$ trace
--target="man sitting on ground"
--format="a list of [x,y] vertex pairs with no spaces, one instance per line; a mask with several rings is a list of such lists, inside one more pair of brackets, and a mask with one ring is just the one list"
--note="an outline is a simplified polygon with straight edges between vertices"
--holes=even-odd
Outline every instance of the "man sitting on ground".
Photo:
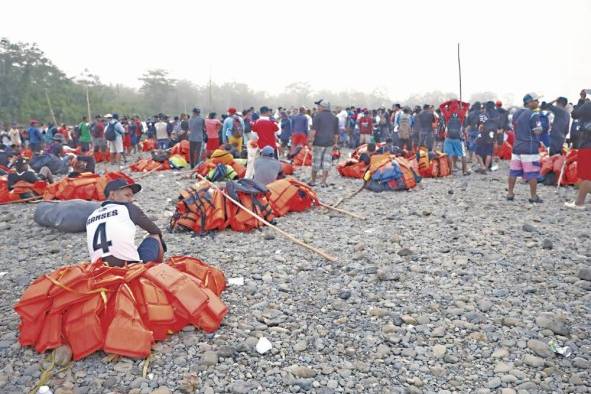
[[360,154],[359,159],[360,162],[364,162],[367,165],[369,165],[371,161],[371,156],[372,156],[377,153],[376,152],[376,144],[374,143],[371,143],[367,144],[367,151]]
[[39,175],[32,170],[29,166],[29,161],[25,158],[19,156],[14,163],[14,168],[15,172],[9,173],[7,179],[7,185],[9,190],[12,190],[15,184],[20,181],[24,181],[30,183],[34,183],[40,180],[46,180],[50,183],[53,183],[53,178],[51,172],[47,167],[43,167],[40,172]]
[[261,156],[254,161],[254,181],[261,184],[266,185],[276,180],[283,177],[281,162],[274,157],[275,150],[270,146],[265,146],[261,151]]
[[[141,209],[132,203],[134,195],[141,190],[141,185],[134,183],[128,183],[122,179],[117,179],[109,182],[104,189],[105,200],[97,210],[90,215],[86,223],[87,239],[87,244],[92,263],[99,259],[113,266],[123,266],[128,263],[147,262],[161,262],[166,247],[162,239],[162,232],[145,214]],[[149,233],[149,234],[136,249],[135,242],[136,224]]]

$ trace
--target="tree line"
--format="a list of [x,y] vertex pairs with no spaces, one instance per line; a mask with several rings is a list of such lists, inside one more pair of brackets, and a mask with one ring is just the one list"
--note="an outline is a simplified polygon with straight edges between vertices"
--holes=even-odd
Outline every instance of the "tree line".
[[[438,104],[448,99],[457,97],[456,93],[435,91],[410,97],[405,100],[395,101],[379,90],[373,92],[314,90],[307,82],[295,82],[288,85],[281,93],[274,95],[255,90],[246,84],[235,82],[197,84],[189,80],[172,78],[167,70],[159,69],[147,70],[139,79],[143,84],[137,89],[118,84],[105,84],[95,75],[86,70],[76,77],[69,77],[51,61],[35,43],[10,42],[4,37],[0,42],[0,124],[15,122],[23,124],[32,119],[50,123],[54,116],[58,123],[75,123],[88,112],[87,95],[92,116],[114,111],[125,115],[138,115],[144,118],[160,113],[175,114],[189,111],[197,104],[205,112],[215,112],[219,114],[232,105],[240,110],[253,106],[270,105],[288,107],[310,104],[322,97],[335,105],[348,106],[352,105],[370,108],[389,107],[395,102],[407,105]],[[495,99],[494,93],[486,92],[476,95],[478,100]]]

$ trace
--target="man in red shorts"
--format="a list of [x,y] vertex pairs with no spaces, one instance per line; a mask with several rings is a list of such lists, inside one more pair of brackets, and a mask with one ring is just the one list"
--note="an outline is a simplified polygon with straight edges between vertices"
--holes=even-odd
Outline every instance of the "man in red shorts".
[[585,210],[584,202],[587,194],[591,193],[591,101],[587,98],[584,102],[576,107],[571,114],[573,119],[578,119],[580,125],[577,134],[578,145],[577,160],[577,168],[578,176],[581,180],[576,200],[572,202],[564,203],[569,208]]
[[308,123],[308,119],[306,116],[305,111],[306,111],[305,107],[299,107],[299,113],[292,117],[292,133],[291,138],[292,148],[299,146],[303,146],[308,144],[307,135],[309,126]]

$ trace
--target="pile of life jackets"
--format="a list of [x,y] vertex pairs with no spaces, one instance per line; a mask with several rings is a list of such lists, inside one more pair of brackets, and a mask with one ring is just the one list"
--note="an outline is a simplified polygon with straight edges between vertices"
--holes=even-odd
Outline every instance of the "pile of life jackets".
[[156,141],[153,139],[147,139],[141,142],[141,148],[143,152],[149,152],[155,149],[156,149]]
[[110,153],[108,149],[104,152],[99,152],[101,151],[95,152],[93,154],[94,158],[96,163],[105,162],[109,162],[110,160]]
[[576,185],[581,180],[578,178],[577,167],[577,150],[573,149],[566,154],[567,155],[557,154],[552,156],[542,155],[541,160],[541,166],[540,175],[544,177],[544,184],[549,185],[556,185],[559,179],[562,166],[566,159],[566,164],[560,186]]
[[[200,234],[208,232],[229,229],[240,232],[249,231],[265,225],[225,197],[220,190],[210,187],[204,182],[200,182],[182,191],[176,206],[176,211],[171,220],[169,226],[170,231],[181,230],[190,230]],[[251,180],[244,179],[227,182],[223,190],[234,199],[270,223],[277,217],[296,211],[303,211],[319,203],[315,192],[308,186],[292,178],[287,178],[272,182],[265,187]]]
[[225,160],[221,161],[215,158],[211,158],[207,160],[202,162],[196,167],[195,167],[194,171],[202,176],[207,177],[211,172],[215,170],[218,165],[229,167],[227,172],[230,174],[233,172],[236,176],[235,177],[229,176],[227,179],[244,178],[246,171],[246,167],[238,161],[234,159],[230,161]]
[[156,161],[152,159],[140,159],[130,165],[129,168],[131,171],[138,172],[146,172],[154,170],[162,171],[171,169],[168,160],[161,162]]
[[0,203],[9,203],[16,202],[44,195],[45,192],[48,185],[45,181],[38,181],[31,183],[23,181],[19,181],[13,185],[13,190],[8,190],[7,176],[2,176],[0,179]]
[[19,341],[22,346],[33,346],[39,353],[66,344],[72,349],[73,359],[78,360],[102,349],[106,352],[128,357],[139,358],[148,357],[154,340],[161,340],[191,324],[209,333],[217,331],[228,310],[219,297],[225,286],[225,278],[223,273],[198,259],[186,256],[175,256],[162,263],[132,264],[125,267],[111,267],[103,263],[100,259],[93,263],[84,263],[62,267],[33,281],[14,308],[21,320],[19,327]]
[[312,164],[312,152],[309,147],[306,145],[299,149],[299,150],[292,159],[292,165],[296,167],[307,166],[311,166]]
[[508,141],[504,141],[503,145],[499,145],[495,146],[494,156],[497,157],[502,160],[511,160],[512,152],[512,146]]
[[362,179],[369,167],[365,162],[352,158],[344,162],[337,164],[336,168],[340,175],[344,177],[348,177]]
[[171,148],[170,153],[172,155],[179,155],[184,157],[187,162],[190,162],[190,145],[188,140],[182,140],[176,144]]
[[47,186],[42,196],[46,200],[68,200],[77,199],[103,201],[105,198],[103,191],[108,182],[117,179],[124,179],[129,183],[133,183],[133,179],[121,172],[118,171],[114,172],[109,172],[101,176],[93,173],[83,173],[78,176],[73,178],[67,177],[61,180]]
[[441,152],[429,152],[426,148],[420,147],[416,154],[416,159],[418,174],[422,177],[426,178],[445,177],[451,175],[451,171],[448,160],[447,155]]
[[415,188],[422,178],[416,174],[410,161],[401,157],[395,157],[389,154],[372,155],[369,168],[363,177],[366,182],[366,188],[374,192],[409,190]]
[[294,174],[295,169],[293,164],[285,161],[280,161],[281,165],[281,171],[285,176]]

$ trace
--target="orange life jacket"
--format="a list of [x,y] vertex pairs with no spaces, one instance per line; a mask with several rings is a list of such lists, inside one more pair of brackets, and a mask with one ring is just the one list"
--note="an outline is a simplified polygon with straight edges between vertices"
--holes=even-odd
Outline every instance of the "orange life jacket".
[[303,211],[310,208],[313,205],[318,205],[319,201],[315,192],[307,185],[292,178],[286,178],[274,181],[266,186],[270,192],[269,201],[275,216],[282,216],[293,211]]
[[338,172],[344,177],[348,177],[357,178],[361,179],[369,167],[363,162],[361,162],[355,159],[350,159],[345,162],[339,163],[336,168]]
[[282,170],[281,170],[284,175],[293,175],[295,170],[294,171],[294,167],[291,163],[287,162],[281,161],[281,166]]
[[225,199],[218,189],[210,189],[206,184],[199,183],[182,191],[180,199],[177,203],[177,211],[171,220],[169,229],[173,230],[179,226],[193,231],[199,233],[215,230],[223,230],[226,226]]
[[[264,224],[228,199],[226,199],[226,208],[227,226],[231,228],[234,231],[240,231],[238,232],[249,231],[264,226]],[[251,194],[239,192],[237,194],[239,203],[269,222],[273,220],[273,212],[266,195],[262,193],[256,194]]]
[[189,141],[187,140],[183,140],[176,144],[172,147],[170,152],[171,156],[176,154],[179,155],[184,156],[187,162],[190,162],[190,156]]
[[147,139],[142,142],[142,151],[144,152],[148,152],[154,150],[156,147],[156,141],[153,139]]

